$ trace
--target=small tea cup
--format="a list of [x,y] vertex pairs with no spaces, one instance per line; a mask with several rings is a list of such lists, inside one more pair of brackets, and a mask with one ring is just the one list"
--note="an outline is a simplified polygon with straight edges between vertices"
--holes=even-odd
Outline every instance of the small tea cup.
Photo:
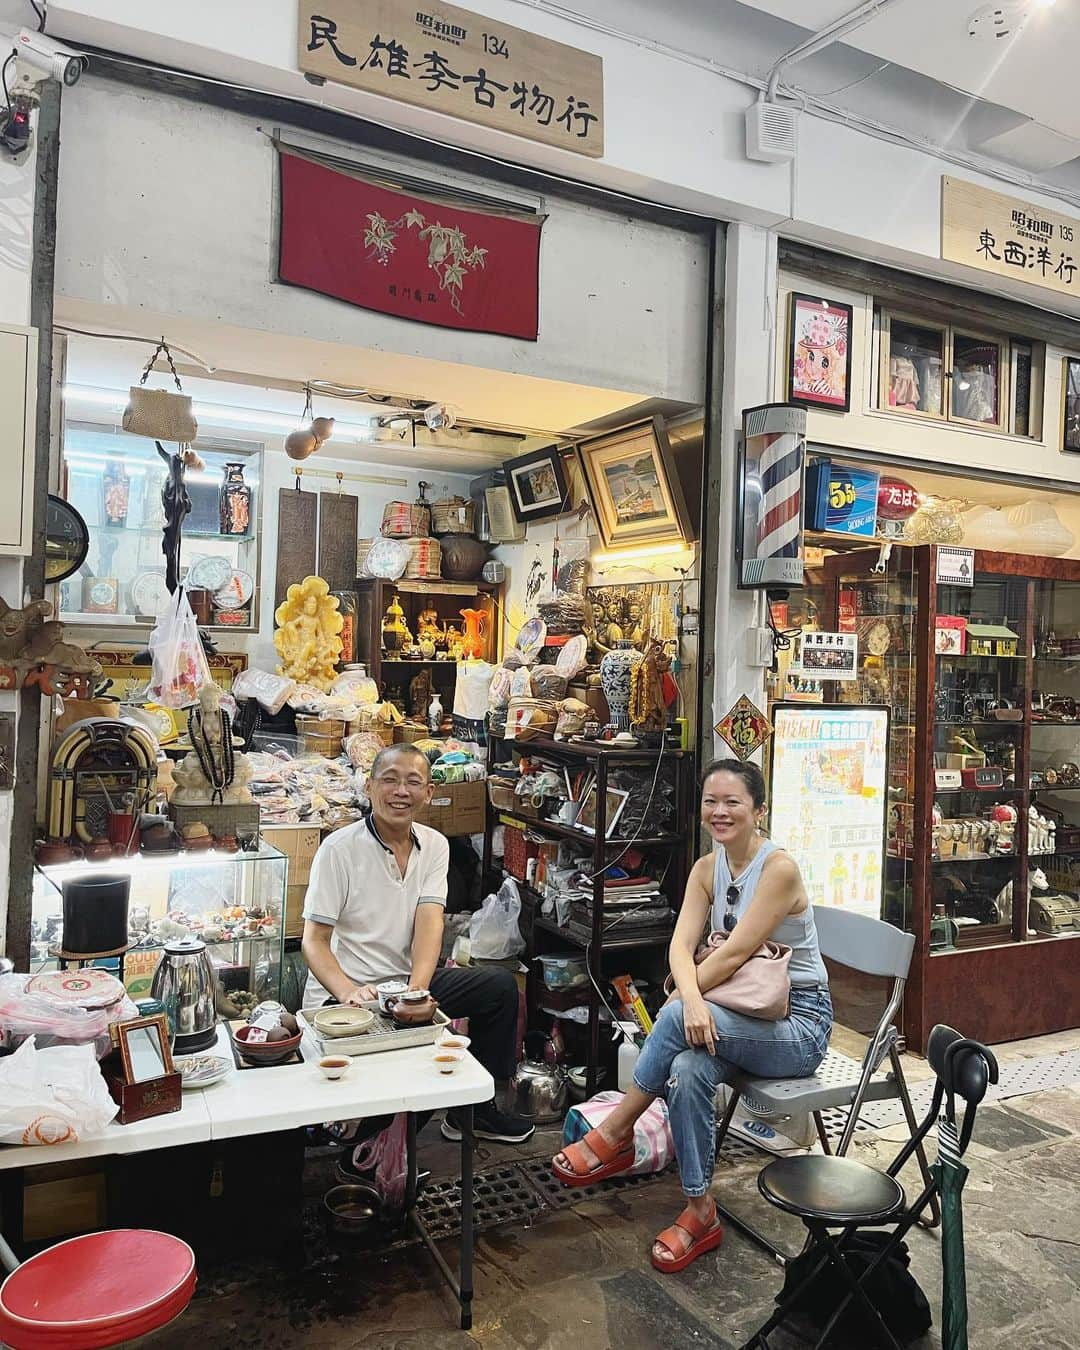
[[336,1080],[345,1076],[350,1066],[350,1062],[347,1056],[326,1056],[318,1061],[319,1070],[327,1080]]
[[453,1074],[459,1067],[466,1057],[466,1051],[462,1050],[449,1048],[443,1045],[436,1045],[433,1057],[434,1062],[439,1072],[446,1075]]
[[467,1051],[471,1043],[469,1037],[455,1032],[445,1026],[436,1037],[435,1045],[436,1049],[442,1047],[447,1049]]

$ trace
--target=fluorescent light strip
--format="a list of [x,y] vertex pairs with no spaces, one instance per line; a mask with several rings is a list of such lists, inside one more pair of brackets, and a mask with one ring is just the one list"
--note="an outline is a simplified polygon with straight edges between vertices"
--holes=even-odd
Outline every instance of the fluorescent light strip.
[[611,563],[619,563],[642,558],[649,558],[689,553],[693,550],[688,546],[673,544],[644,546],[636,548],[632,547],[614,552],[600,552],[593,555],[591,561],[598,564]]
[[[193,408],[194,415],[211,424],[273,431],[286,435],[302,425],[302,418],[263,410],[195,402]],[[110,408],[118,413],[127,405],[128,393],[74,385],[64,385],[62,393],[65,402],[81,403]],[[376,418],[372,418],[367,424],[347,423],[336,419],[332,441],[368,442],[374,439]]]

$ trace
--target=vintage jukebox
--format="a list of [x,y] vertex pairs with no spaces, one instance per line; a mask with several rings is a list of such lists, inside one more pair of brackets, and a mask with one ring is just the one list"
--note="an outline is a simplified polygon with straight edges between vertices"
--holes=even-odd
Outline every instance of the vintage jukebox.
[[50,769],[47,818],[48,843],[83,845],[107,835],[110,804],[131,797],[136,810],[148,808],[157,780],[157,747],[152,734],[141,726],[116,718],[90,718],[75,723],[66,730],[54,748]]

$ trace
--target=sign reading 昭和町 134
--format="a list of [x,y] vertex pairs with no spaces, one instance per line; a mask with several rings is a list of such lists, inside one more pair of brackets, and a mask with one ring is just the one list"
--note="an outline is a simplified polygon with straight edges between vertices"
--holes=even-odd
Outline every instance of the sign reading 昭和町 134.
[[1022,200],[1006,196],[960,179],[942,176],[942,258],[1065,294],[1080,295],[1080,218],[1063,215]]
[[424,0],[327,0],[316,4],[299,3],[298,64],[302,72],[593,157],[603,155],[603,81],[602,58],[453,6]]

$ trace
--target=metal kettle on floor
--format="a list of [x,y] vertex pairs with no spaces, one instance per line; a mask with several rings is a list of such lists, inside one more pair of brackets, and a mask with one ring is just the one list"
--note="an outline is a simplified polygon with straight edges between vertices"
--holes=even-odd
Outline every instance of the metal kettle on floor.
[[[561,1066],[547,1064],[538,1057],[521,1060],[511,1081],[513,1103],[511,1108],[514,1113],[540,1124],[554,1123],[563,1120],[568,1106],[568,1073]],[[528,1050],[534,1037],[530,1035],[526,1040]]]
[[199,938],[189,936],[166,944],[152,982],[151,995],[164,1005],[169,1023],[174,1030],[174,1051],[178,1056],[208,1049],[216,1040],[216,981],[205,943]]

